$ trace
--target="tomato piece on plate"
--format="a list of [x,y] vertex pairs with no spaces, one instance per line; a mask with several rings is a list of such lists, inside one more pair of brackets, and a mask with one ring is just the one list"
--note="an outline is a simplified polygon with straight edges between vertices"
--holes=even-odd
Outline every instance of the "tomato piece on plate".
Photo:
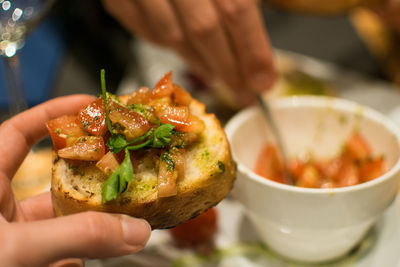
[[141,87],[138,91],[134,92],[130,97],[127,102],[128,105],[135,104],[147,104],[150,100],[152,96],[152,92],[146,87]]
[[152,92],[152,97],[155,98],[170,97],[173,92],[174,92],[174,88],[172,80],[172,72],[168,72],[158,81]]
[[180,86],[176,84],[173,84],[173,94],[172,94],[174,102],[179,105],[188,106],[192,100],[192,98],[190,94],[184,89]]
[[214,207],[199,215],[199,216],[181,224],[169,230],[172,236],[178,245],[184,247],[191,247],[199,245],[203,243],[208,242],[212,239],[217,230],[217,213]]
[[257,159],[255,168],[255,172],[259,175],[274,181],[281,183],[285,183],[284,176],[283,168],[283,164],[278,155],[277,148],[273,145],[267,144],[269,145],[264,146],[261,151]]
[[105,112],[103,100],[102,98],[98,98],[98,99],[94,101],[86,107],[80,111],[78,115],[76,120],[77,124],[84,128],[88,132],[93,135],[98,136],[103,136],[107,129]]
[[67,137],[75,137],[84,136],[88,134],[83,130],[81,128],[76,122],[76,116],[71,116],[65,115],[52,120],[51,120],[46,123],[46,126],[50,134],[53,144],[54,149],[57,150],[66,147],[66,143]]
[[151,128],[150,124],[142,115],[111,100],[108,103],[109,113],[109,117],[115,129],[121,134],[125,135],[126,139],[129,141],[133,140],[147,132]]
[[167,151],[162,153],[160,159],[159,169],[158,176],[158,197],[166,197],[173,196],[177,194],[177,185],[178,171],[175,164],[174,158],[171,153]]
[[77,160],[92,161],[97,161],[101,159],[105,154],[105,145],[102,137],[94,136],[83,136],[76,138],[75,142],[70,146],[61,149],[57,151],[58,156],[62,158]]

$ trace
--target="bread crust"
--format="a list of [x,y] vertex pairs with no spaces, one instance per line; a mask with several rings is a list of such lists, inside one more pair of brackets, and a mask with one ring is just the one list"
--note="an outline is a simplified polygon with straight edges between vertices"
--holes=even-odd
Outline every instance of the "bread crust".
[[[84,198],[80,192],[84,183],[85,177],[80,178],[84,181],[77,182],[77,187],[72,188],[66,183],[70,177],[66,169],[68,164],[64,159],[55,157],[52,173],[52,184],[51,188],[53,205],[55,212],[57,216],[66,215],[86,211],[98,211],[114,213],[121,213],[147,220],[153,229],[161,229],[174,227],[180,223],[197,216],[222,200],[229,192],[233,186],[236,175],[236,165],[232,158],[229,145],[225,133],[216,117],[212,114],[206,114],[204,105],[194,99],[190,106],[192,112],[202,118],[207,118],[208,123],[205,134],[208,135],[207,129],[213,128],[213,138],[218,137],[217,150],[220,151],[217,157],[212,160],[223,163],[224,168],[207,168],[201,172],[198,176],[188,181],[184,179],[178,183],[178,195],[159,199],[156,195],[140,198],[136,197],[132,198],[124,193],[124,197],[102,204],[100,198],[95,196],[101,194],[100,190],[94,191]],[[97,175],[106,179],[102,173],[94,167],[91,170],[98,173]],[[196,164],[196,157],[188,160],[187,164]],[[193,144],[200,147],[205,144]],[[197,147],[192,148],[196,151]]]

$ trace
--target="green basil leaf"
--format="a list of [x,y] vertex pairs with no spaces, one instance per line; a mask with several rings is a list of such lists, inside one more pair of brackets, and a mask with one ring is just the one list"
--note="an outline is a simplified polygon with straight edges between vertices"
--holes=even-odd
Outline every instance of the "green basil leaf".
[[102,203],[110,201],[116,199],[118,195],[122,193],[127,189],[129,182],[131,182],[133,178],[133,169],[129,151],[128,149],[125,149],[125,156],[124,160],[116,171],[113,173],[111,175],[102,186]]
[[108,178],[102,186],[102,203],[110,201],[117,198],[118,190],[119,184],[118,186],[119,180],[118,175],[117,171],[116,171]]
[[123,193],[126,189],[129,182],[132,181],[133,173],[133,169],[129,151],[126,148],[125,151],[125,156],[124,160],[121,164],[119,168],[120,171],[119,176],[120,177],[119,188],[118,192],[121,193]]
[[156,148],[162,148],[169,144],[171,140],[170,136],[173,133],[174,125],[167,123],[169,124],[164,124],[160,126],[155,130],[152,142],[151,147]]
[[107,145],[114,154],[116,154],[123,150],[128,144],[128,143],[126,140],[125,136],[119,134],[115,134],[111,136],[107,143]]

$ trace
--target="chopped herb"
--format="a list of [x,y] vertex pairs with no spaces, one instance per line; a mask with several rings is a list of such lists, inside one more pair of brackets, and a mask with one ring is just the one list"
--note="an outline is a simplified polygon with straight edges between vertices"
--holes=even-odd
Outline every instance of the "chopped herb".
[[93,120],[94,121],[95,121],[99,120],[99,116],[95,116]]
[[170,136],[172,135],[174,126],[170,124],[163,124],[155,130],[153,128],[148,131],[143,135],[130,142],[127,141],[124,135],[119,135],[115,134],[111,136],[111,137],[107,143],[107,145],[115,154],[126,148],[130,150],[137,150],[141,148],[164,148],[169,144],[171,140]]
[[107,145],[114,154],[116,154],[118,153],[126,147],[133,144],[140,142],[144,140],[150,135],[152,134],[154,130],[152,129],[151,129],[143,135],[130,142],[127,141],[124,135],[118,134],[116,134],[112,135],[107,143]]
[[171,153],[167,151],[162,154],[160,158],[163,163],[164,161],[167,165],[167,171],[171,172],[174,171],[175,167],[175,163],[171,156]]
[[156,117],[154,121],[153,120],[153,124],[158,126],[162,125],[161,121],[159,117]]
[[105,182],[102,187],[102,203],[110,201],[116,199],[118,195],[124,192],[127,188],[130,181],[132,181],[133,175],[133,169],[129,151],[125,148],[125,157],[123,161],[117,170],[113,173],[111,175]]
[[111,134],[112,132],[113,134],[113,130],[112,126],[108,113],[107,96],[105,78],[105,71],[103,68],[101,71],[101,85],[102,95],[105,111],[106,120],[108,128]]
[[129,108],[135,112],[143,116],[146,120],[151,121],[152,118],[154,117],[153,112],[154,109],[150,106],[145,105],[141,104],[134,104],[129,106]]
[[209,156],[209,152],[210,151],[206,150],[204,151],[203,151],[202,155],[201,153],[202,158],[208,158]]
[[217,162],[218,166],[219,169],[222,174],[225,173],[225,164],[221,161],[219,161]]
[[154,132],[154,137],[152,141],[151,147],[156,148],[161,148],[166,146],[171,140],[170,136],[173,133],[174,125],[167,123],[169,124],[164,124],[158,127]]
[[86,127],[90,125],[91,123],[92,122],[86,121],[87,122],[83,121],[82,122],[83,127]]
[[61,129],[59,128],[57,128],[53,131],[57,134],[61,134]]

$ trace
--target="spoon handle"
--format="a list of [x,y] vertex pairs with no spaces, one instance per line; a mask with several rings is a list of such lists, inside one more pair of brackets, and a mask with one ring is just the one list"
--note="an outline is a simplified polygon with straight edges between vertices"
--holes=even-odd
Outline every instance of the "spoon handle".
[[288,185],[293,185],[294,183],[287,166],[288,160],[287,154],[279,131],[275,123],[270,110],[269,105],[263,98],[260,94],[257,94],[257,100],[263,112],[263,114],[271,130],[276,143],[280,152],[283,162],[284,179]]

